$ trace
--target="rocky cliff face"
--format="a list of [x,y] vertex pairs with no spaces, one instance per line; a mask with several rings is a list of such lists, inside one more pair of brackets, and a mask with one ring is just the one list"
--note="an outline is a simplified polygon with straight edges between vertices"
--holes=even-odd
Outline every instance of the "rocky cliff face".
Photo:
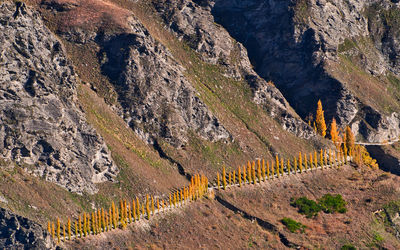
[[[157,144],[158,139],[162,139],[171,145],[178,148],[188,143],[188,132],[193,131],[204,139],[212,141],[227,140],[231,137],[229,133],[201,100],[198,93],[184,75],[185,70],[173,57],[166,47],[154,39],[148,31],[132,14],[127,12],[123,29],[117,32],[94,32],[87,29],[83,30],[73,25],[59,33],[66,39],[73,42],[85,44],[96,43],[101,49],[99,60],[102,68],[102,73],[108,77],[113,85],[118,95],[118,104],[114,108],[125,120],[132,129],[146,142],[152,144]],[[51,8],[61,1],[48,1],[47,5]]]
[[0,156],[6,159],[10,159],[25,167],[27,171],[60,185],[71,191],[79,193],[85,192],[92,193],[96,192],[95,183],[103,182],[109,180],[118,172],[113,163],[106,145],[93,128],[87,124],[84,114],[77,103],[76,89],[77,85],[77,78],[64,53],[63,47],[54,35],[44,26],[38,13],[29,9],[22,3],[15,3],[4,2],[0,6]]
[[25,218],[14,214],[13,213],[2,208],[0,208],[0,248],[5,249],[49,249],[54,247],[49,235],[41,226],[36,223]]
[[[212,63],[218,63],[227,67],[227,74],[232,77],[245,77],[254,74],[247,59],[245,47],[256,72],[264,79],[273,80],[294,109],[305,119],[313,111],[318,98],[323,100],[328,120],[334,117],[343,125],[354,123],[353,130],[369,141],[380,141],[397,137],[400,133],[396,114],[386,115],[362,101],[344,82],[332,76],[326,69],[326,65],[331,61],[337,62],[340,47],[348,39],[363,37],[374,37],[377,51],[362,54],[364,71],[373,76],[384,75],[387,69],[396,72],[396,34],[395,23],[389,24],[378,15],[365,15],[368,8],[377,4],[392,16],[395,4],[388,1],[333,0],[271,1],[254,0],[242,1],[208,0],[179,1],[157,0],[155,5],[170,27],[180,38],[184,39],[195,49],[202,54],[204,59]],[[264,91],[258,79],[255,89],[255,98]],[[369,119],[377,113],[381,114],[379,119]],[[244,45],[233,42],[230,36]],[[239,63],[234,62],[236,52]]]
[[103,72],[111,79],[119,96],[118,100],[123,110],[123,117],[132,128],[151,143],[161,138],[177,148],[188,142],[187,131],[194,131],[204,139],[214,141],[228,139],[230,135],[208,108],[200,99],[198,94],[184,75],[185,69],[175,61],[170,52],[160,43],[155,40],[138,20],[132,17],[129,21],[129,29],[125,33],[114,35],[99,37],[98,42],[103,47],[101,60]]
[[225,69],[225,75],[236,79],[245,80],[251,87],[253,91],[254,102],[263,106],[269,112],[271,116],[277,119],[285,129],[299,136],[306,138],[313,136],[313,131],[303,122],[298,117],[296,113],[292,111],[289,105],[279,90],[272,84],[267,82],[263,79],[254,71],[249,59],[246,48],[242,44],[235,41],[224,27],[215,23],[215,18],[212,14],[213,7],[213,3],[206,1],[189,1],[155,0],[153,4],[171,31],[175,33],[179,39],[185,40],[189,45],[201,55],[203,60],[212,64],[217,64],[221,66]]

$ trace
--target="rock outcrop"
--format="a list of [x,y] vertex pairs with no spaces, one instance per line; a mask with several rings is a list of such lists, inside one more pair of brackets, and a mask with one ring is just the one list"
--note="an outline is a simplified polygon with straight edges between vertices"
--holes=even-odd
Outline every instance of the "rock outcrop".
[[[212,141],[231,140],[229,133],[200,98],[198,93],[186,77],[184,67],[177,62],[167,48],[151,36],[149,32],[132,13],[113,5],[114,10],[120,12],[124,23],[112,21],[116,28],[111,33],[101,27],[103,20],[95,20],[92,28],[82,29],[80,25],[73,24],[60,26],[58,32],[62,37],[71,42],[81,44],[96,44],[101,48],[99,60],[103,74],[108,77],[113,85],[118,96],[117,104],[113,107],[117,112],[137,134],[146,142],[152,144],[157,144],[160,138],[176,148],[183,146],[188,142],[188,133],[192,131],[204,139]],[[45,4],[46,8],[54,10],[57,14],[65,17],[81,9],[88,8],[83,1],[77,1],[76,5],[66,11],[66,3],[56,0],[48,0]],[[98,16],[110,16],[104,7],[94,7],[100,9]]]
[[153,2],[156,9],[170,29],[180,39],[184,40],[195,50],[199,53],[204,61],[222,66],[225,70],[225,76],[237,79],[244,79],[251,87],[253,91],[254,102],[263,106],[265,110],[269,112],[271,116],[275,118],[282,124],[283,128],[301,137],[308,138],[314,135],[312,129],[303,122],[291,108],[280,91],[272,84],[267,82],[263,79],[254,71],[249,59],[246,48],[242,44],[235,41],[224,27],[215,23],[215,19],[212,14],[213,4],[211,1],[199,1],[194,0],[190,1],[180,0],[176,1],[168,0],[157,0]]
[[[331,1],[322,0],[300,1],[263,1],[259,0],[239,1],[214,0],[206,4],[214,16],[216,21],[228,30],[231,35],[248,49],[250,58],[260,76],[267,79],[272,79],[298,114],[304,118],[308,116],[314,108],[318,98],[323,101],[328,119],[335,117],[342,126],[353,123],[362,123],[361,127],[354,124],[355,132],[369,141],[378,140],[389,140],[396,137],[400,134],[400,129],[397,125],[399,120],[393,121],[395,115],[387,116],[359,100],[356,93],[352,92],[345,83],[334,78],[324,69],[328,61],[338,61],[338,51],[341,46],[348,39],[364,37],[374,37],[369,20],[364,11],[371,5],[377,2],[387,9],[393,4],[388,1],[335,0]],[[364,70],[372,75],[383,75],[386,70],[391,68],[388,56],[393,58],[393,53],[385,53],[384,42],[380,53],[370,52],[362,56]],[[380,121],[367,120],[376,113],[380,113]],[[384,133],[385,127],[391,127]],[[369,128],[355,130],[359,127]],[[378,50],[380,42],[376,42]],[[394,40],[390,44],[397,44]]]
[[9,211],[2,208],[0,208],[0,249],[44,249],[55,248],[50,238],[50,235],[38,224],[26,218],[16,215]]
[[86,121],[85,116],[77,102],[77,78],[72,67],[66,58],[62,44],[57,39],[44,25],[38,13],[28,8],[21,2],[13,3],[5,2],[0,4],[0,156],[6,159],[10,159],[18,163],[22,166],[29,166],[26,170],[64,187],[70,191],[80,193],[84,192],[93,193],[97,190],[95,183],[111,180],[117,171],[106,146],[102,139]]
[[[338,61],[338,51],[347,39],[357,39],[361,37],[370,37],[374,39],[376,49],[363,54],[363,69],[370,75],[384,75],[388,70],[396,73],[397,37],[399,33],[396,27],[397,19],[388,25],[383,19],[396,11],[396,4],[386,0],[371,0],[367,1],[353,0],[346,1],[342,0],[280,1],[247,0],[241,1],[211,0],[175,1],[165,0],[155,0],[155,6],[171,30],[180,38],[186,40],[191,47],[200,53],[205,61],[225,66],[227,75],[234,78],[257,79],[256,84],[252,85],[256,102],[269,99],[286,110],[288,105],[276,100],[280,93],[273,92],[272,98],[265,98],[265,94],[271,90],[253,71],[251,65],[262,78],[273,81],[293,108],[304,119],[312,113],[319,98],[323,101],[328,121],[334,116],[342,126],[353,123],[354,132],[369,141],[376,140],[389,140],[398,136],[400,132],[396,113],[388,116],[360,101],[356,93],[352,92],[347,85],[329,74],[326,70],[326,64],[330,61]],[[376,113],[380,114],[380,121],[367,120]],[[366,15],[369,6],[373,6],[370,16]],[[389,15],[381,15],[385,11]]]
[[165,46],[155,40],[138,20],[133,17],[129,20],[130,31],[115,35],[99,37],[98,43],[103,47],[102,70],[111,79],[119,96],[119,102],[123,109],[123,116],[132,129],[148,138],[150,143],[158,138],[162,138],[175,147],[180,147],[188,142],[187,133],[192,130],[205,139],[212,141],[228,139],[230,135],[199,97],[198,93],[184,75],[185,69],[175,61],[172,55]]

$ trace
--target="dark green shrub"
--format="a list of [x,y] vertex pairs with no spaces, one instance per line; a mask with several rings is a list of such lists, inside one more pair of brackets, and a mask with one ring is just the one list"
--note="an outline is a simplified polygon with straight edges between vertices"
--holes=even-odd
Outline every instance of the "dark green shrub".
[[354,246],[350,244],[345,244],[347,245],[343,245],[341,248],[341,250],[357,250],[355,246],[354,248]]
[[327,194],[318,200],[318,202],[323,211],[327,213],[333,213],[337,212],[341,213],[345,213],[347,210],[345,206],[346,206],[346,202],[345,202],[340,194],[338,194],[334,196],[330,194]]
[[321,212],[321,207],[319,204],[312,200],[310,200],[305,197],[301,197],[296,200],[292,199],[291,205],[297,208],[298,208],[298,212],[302,214],[305,214],[308,219],[317,215],[320,210]]
[[298,231],[304,232],[304,229],[307,227],[301,223],[294,220],[290,218],[286,218],[286,217],[281,220],[281,223],[287,227],[287,229],[293,233],[296,233]]

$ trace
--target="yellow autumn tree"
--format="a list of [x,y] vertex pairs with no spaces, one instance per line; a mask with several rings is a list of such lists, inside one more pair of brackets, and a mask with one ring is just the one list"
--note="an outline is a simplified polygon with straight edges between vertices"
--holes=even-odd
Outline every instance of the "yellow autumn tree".
[[320,99],[317,104],[316,119],[316,126],[318,134],[319,134],[323,137],[325,137],[326,133],[326,125],[324,117],[324,112],[322,107],[322,103]]
[[338,149],[339,143],[339,133],[337,128],[337,124],[335,118],[333,118],[330,126],[330,134],[331,140]]
[[354,148],[355,142],[355,138],[353,133],[352,132],[352,131],[349,126],[347,126],[345,132],[345,140],[344,142],[347,148],[347,150],[348,150],[352,151]]
[[82,238],[82,226],[81,217],[79,214],[78,220],[78,224],[79,228],[78,226],[80,238]]
[[[61,232],[60,227],[60,221],[58,217],[57,220],[57,242],[59,245],[60,241],[60,230]],[[82,235],[81,236],[82,238]]]
[[320,149],[320,164],[321,170],[323,167],[323,151],[324,150]]
[[51,235],[51,223],[52,222],[48,221],[48,228],[47,228],[50,235]]
[[302,173],[302,167],[303,169],[302,162],[302,155],[300,151],[299,154],[299,163],[300,173]]
[[227,185],[226,176],[226,172],[225,167],[224,165],[222,174],[223,182],[223,189],[225,190]]
[[247,177],[246,166],[243,166],[243,182],[245,183],[243,183],[245,186],[247,179],[246,180]]
[[241,168],[239,165],[238,170],[238,175],[239,187],[241,187],[242,178],[241,177]]
[[71,221],[68,217],[67,225],[68,229],[68,239],[71,240]]
[[67,225],[63,224],[63,233],[64,243],[66,240],[66,226]]
[[262,163],[262,170],[261,168],[262,172],[262,176],[264,182],[266,179],[266,172],[265,165],[265,161],[263,158]]

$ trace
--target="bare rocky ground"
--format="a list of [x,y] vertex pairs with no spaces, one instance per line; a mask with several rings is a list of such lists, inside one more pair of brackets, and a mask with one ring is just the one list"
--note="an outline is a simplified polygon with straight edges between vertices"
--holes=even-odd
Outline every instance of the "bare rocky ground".
[[[314,171],[300,175],[277,179],[261,184],[251,185],[241,188],[232,188],[225,191],[217,192],[208,199],[193,203],[181,209],[155,217],[151,221],[133,225],[126,230],[118,230],[69,243],[66,247],[71,249],[77,247],[107,249],[129,248],[134,249],[186,249],[193,248],[220,249],[245,249],[249,248],[264,249],[284,249],[293,247],[303,249],[338,249],[345,244],[351,244],[360,249],[382,248],[391,249],[398,249],[400,245],[400,240],[396,238],[379,218],[379,214],[374,213],[390,201],[400,197],[400,176],[388,174],[380,170],[358,169],[348,166],[338,170],[334,169],[319,171]],[[326,214],[321,211],[317,217],[309,219],[298,213],[296,208],[290,206],[290,198],[304,196],[315,200],[328,193],[335,194],[341,194],[346,201],[348,211],[343,214]],[[307,226],[304,233],[291,233],[279,221],[284,217],[290,217]]]

